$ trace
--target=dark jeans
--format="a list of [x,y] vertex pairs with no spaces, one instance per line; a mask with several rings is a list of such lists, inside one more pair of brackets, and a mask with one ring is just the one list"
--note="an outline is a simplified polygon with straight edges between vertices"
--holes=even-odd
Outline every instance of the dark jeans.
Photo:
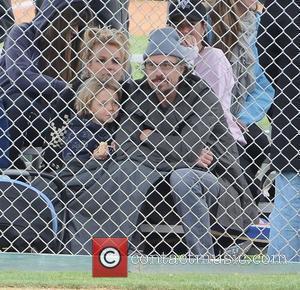
[[244,136],[247,142],[247,143],[244,147],[240,145],[238,147],[240,155],[240,163],[242,167],[245,171],[245,176],[247,181],[250,186],[250,190],[255,198],[259,196],[261,192],[261,189],[258,180],[255,179],[255,177],[262,165],[262,164],[266,159],[268,155],[270,148],[269,140],[266,135],[256,124],[253,124],[248,127],[248,132],[244,133]]

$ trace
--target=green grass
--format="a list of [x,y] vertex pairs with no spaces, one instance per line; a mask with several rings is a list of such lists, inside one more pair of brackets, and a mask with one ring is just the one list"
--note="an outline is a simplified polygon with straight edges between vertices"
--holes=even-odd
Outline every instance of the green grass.
[[[134,36],[130,38],[130,51],[132,55],[134,55],[139,54],[137,55],[143,54],[144,50],[145,51],[147,44],[147,37],[145,36]],[[143,73],[142,69],[141,64],[134,62],[131,63],[132,72],[132,76],[135,80],[143,77],[144,74]]]
[[132,78],[135,80],[142,78],[144,75],[142,68],[142,65],[138,63],[133,63],[131,64],[132,72]]
[[132,36],[130,39],[130,50],[131,54],[141,54],[145,51],[147,44],[147,36]]
[[223,274],[202,274],[204,273],[194,274],[189,273],[181,274],[151,274],[131,273],[128,278],[92,278],[90,273],[74,272],[73,273],[67,272],[0,272],[0,287],[16,287],[39,288],[44,288],[48,287],[55,288],[63,288],[76,289],[80,288],[91,289],[95,289],[99,287],[113,289],[205,289],[262,289],[266,290],[283,289],[299,289],[300,281],[300,274],[278,274],[274,275],[254,274],[239,274],[235,273]]
[[269,130],[270,128],[270,123],[267,117],[266,116],[258,122],[257,123],[259,127],[263,130]]

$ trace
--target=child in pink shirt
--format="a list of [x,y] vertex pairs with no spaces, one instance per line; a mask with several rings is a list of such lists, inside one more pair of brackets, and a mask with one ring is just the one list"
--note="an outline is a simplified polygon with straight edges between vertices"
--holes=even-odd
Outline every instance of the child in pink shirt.
[[[205,16],[206,12],[205,8],[202,4],[198,3],[194,9],[191,4],[187,4],[183,7],[177,7],[173,4],[169,5],[169,23],[174,26],[183,37],[182,44],[191,48],[189,55],[187,55],[187,61],[194,66],[194,73],[206,81],[219,99],[223,108],[225,117],[227,121],[229,129],[234,139],[242,145],[246,144],[243,134],[234,117],[230,111],[232,96],[232,89],[234,85],[234,78],[232,68],[222,50],[204,45],[204,40],[203,40],[206,29]],[[189,6],[193,8],[191,10]]]
[[229,62],[222,51],[220,49],[209,47],[203,47],[194,60],[195,64],[194,72],[200,77],[205,80],[215,93],[219,99],[223,108],[225,117],[227,121],[230,130],[235,140],[242,144],[246,144],[244,137],[240,128],[235,120],[235,118],[230,111],[232,96],[232,89],[234,85],[234,80],[232,68]]

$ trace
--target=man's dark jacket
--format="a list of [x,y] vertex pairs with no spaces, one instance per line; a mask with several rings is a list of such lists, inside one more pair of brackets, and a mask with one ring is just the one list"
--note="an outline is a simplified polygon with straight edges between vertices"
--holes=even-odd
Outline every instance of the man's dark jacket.
[[[256,209],[253,203],[253,199],[247,188],[247,184],[244,178],[243,173],[238,162],[238,154],[235,142],[228,129],[222,108],[219,101],[206,84],[193,75],[187,75],[178,88],[178,92],[174,105],[164,110],[159,105],[156,95],[150,87],[145,79],[138,81],[135,92],[125,105],[125,110],[128,115],[120,126],[121,130],[116,135],[116,142],[122,147],[118,154],[117,161],[126,160],[129,156],[131,160],[160,172],[170,172],[175,169],[187,167],[197,169],[196,161],[202,149],[208,147],[214,154],[216,161],[211,172],[219,178],[219,182],[223,185],[222,192],[218,201],[218,207],[215,213],[216,223],[223,228],[241,231],[254,221],[257,215]],[[155,130],[146,141],[141,142],[139,138],[140,132],[145,129]]]

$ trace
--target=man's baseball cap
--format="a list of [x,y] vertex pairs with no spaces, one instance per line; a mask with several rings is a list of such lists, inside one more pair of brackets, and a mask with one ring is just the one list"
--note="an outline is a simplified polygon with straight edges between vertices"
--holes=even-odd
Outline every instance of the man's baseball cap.
[[200,0],[174,0],[169,2],[168,14],[169,18],[169,22],[176,24],[185,19],[191,22],[198,22],[204,20],[207,12],[205,7],[201,2]]
[[180,37],[174,28],[170,27],[163,28],[157,29],[150,33],[149,38],[148,45],[145,52],[143,56],[144,60],[151,56],[156,55],[174,56],[180,59],[185,59],[189,51],[187,47],[181,45],[181,41]]

